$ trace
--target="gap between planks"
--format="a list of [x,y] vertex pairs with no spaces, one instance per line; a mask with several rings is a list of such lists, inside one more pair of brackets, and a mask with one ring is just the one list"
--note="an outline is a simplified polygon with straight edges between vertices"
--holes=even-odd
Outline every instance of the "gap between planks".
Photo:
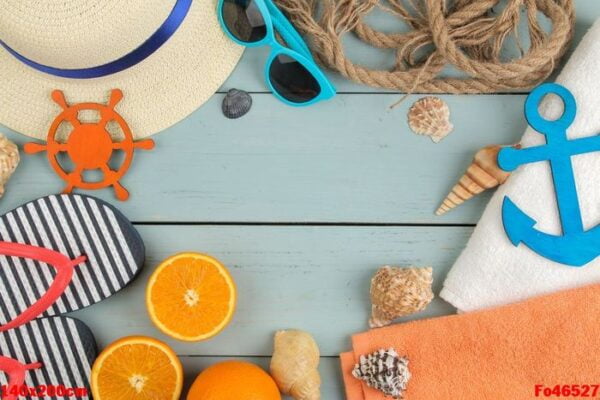
[[278,226],[297,226],[316,227],[320,226],[327,227],[475,227],[477,224],[465,223],[401,223],[391,222],[387,223],[383,222],[312,222],[276,221],[272,222],[266,221],[189,221],[132,221],[133,225],[146,226]]
[[[499,96],[522,95],[527,95],[530,91],[524,91],[522,92],[507,92],[485,93],[428,93],[414,92],[407,95],[411,96]],[[335,94],[340,95],[392,95],[396,96],[401,95],[405,95],[408,93],[402,92],[385,91],[340,91]],[[250,94],[261,95],[272,95],[272,92],[268,91],[245,91]],[[229,91],[225,90],[220,90],[214,93],[225,95]]]
[[[178,357],[201,358],[244,358],[267,359],[271,359],[273,355],[196,355],[178,354],[177,353]],[[340,356],[325,355],[321,355],[319,359],[338,359]]]

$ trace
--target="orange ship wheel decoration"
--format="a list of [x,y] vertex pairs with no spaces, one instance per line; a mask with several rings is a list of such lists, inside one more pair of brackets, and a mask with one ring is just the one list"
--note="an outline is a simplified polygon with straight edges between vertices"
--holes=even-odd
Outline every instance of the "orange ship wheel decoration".
[[[128,191],[121,185],[120,180],[126,173],[132,162],[135,149],[151,150],[154,146],[154,141],[150,139],[134,142],[132,133],[126,121],[115,111],[115,107],[123,97],[121,90],[115,89],[111,91],[109,101],[107,105],[96,103],[80,103],[69,106],[66,101],[62,91],[56,90],[52,92],[52,99],[64,110],[54,120],[49,130],[46,144],[30,143],[25,144],[24,149],[26,153],[31,154],[46,151],[50,163],[55,172],[68,184],[62,193],[69,193],[75,188],[94,190],[112,186],[118,199],[122,201],[127,200],[129,196]],[[81,110],[96,110],[100,116],[100,121],[96,123],[84,123],[80,121],[78,115]],[[107,129],[107,124],[114,120],[119,126],[125,138],[121,141],[115,142]],[[73,129],[64,143],[59,142],[56,137],[59,127],[64,121],[71,124]],[[125,155],[123,162],[115,171],[110,168],[109,163],[115,150],[122,150]],[[85,170],[101,170],[104,179],[96,182],[89,182],[85,180],[83,175]],[[74,165],[73,171],[66,171],[60,163],[58,157],[60,153],[66,153]]]

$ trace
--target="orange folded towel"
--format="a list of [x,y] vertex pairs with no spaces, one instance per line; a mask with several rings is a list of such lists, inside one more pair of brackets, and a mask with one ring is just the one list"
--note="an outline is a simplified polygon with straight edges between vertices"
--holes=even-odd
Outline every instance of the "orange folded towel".
[[544,398],[542,390],[560,385],[600,385],[600,284],[564,291],[497,308],[465,314],[411,322],[374,330],[353,336],[353,352],[340,355],[348,400],[384,400],[382,393],[368,387],[352,376],[352,370],[359,357],[381,349],[394,348],[400,356],[408,356],[411,378],[404,396],[406,400],[514,400]]

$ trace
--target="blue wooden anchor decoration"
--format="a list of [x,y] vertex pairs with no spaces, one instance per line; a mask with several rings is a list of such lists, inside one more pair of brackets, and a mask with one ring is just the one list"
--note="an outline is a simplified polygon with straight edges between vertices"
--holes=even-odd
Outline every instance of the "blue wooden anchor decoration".
[[[571,160],[572,156],[591,152],[600,151],[600,136],[595,136],[572,140],[567,139],[567,131],[576,116],[576,100],[568,89],[557,84],[543,84],[534,89],[528,97],[525,104],[525,115],[530,126],[546,137],[546,144],[523,149],[503,148],[498,155],[498,164],[504,171],[513,171],[520,165],[542,161],[549,161],[553,179],[562,228],[562,235],[553,235],[538,231],[534,227],[537,222],[520,210],[508,196],[504,198],[502,209],[503,226],[512,244],[516,246],[521,242],[540,255],[553,261],[575,267],[583,266],[600,255],[600,224],[589,230],[584,230]],[[554,94],[559,96],[564,104],[563,116],[556,120],[546,120],[540,114],[538,108],[541,101],[548,94]]]

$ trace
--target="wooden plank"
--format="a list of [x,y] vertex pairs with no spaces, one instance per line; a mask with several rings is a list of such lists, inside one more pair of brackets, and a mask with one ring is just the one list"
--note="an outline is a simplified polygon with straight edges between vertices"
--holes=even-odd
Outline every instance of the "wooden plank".
[[[266,92],[267,88],[264,82],[263,69],[268,55],[269,49],[249,49],[244,55],[242,60],[235,71],[222,87],[221,92],[233,87],[255,92]],[[352,34],[346,34],[343,40],[344,47],[350,57],[356,64],[368,66],[369,68],[388,69],[394,65],[394,51],[376,49],[363,43]],[[596,19],[600,17],[600,10],[597,0],[574,0],[577,18],[574,44],[578,43],[582,36]],[[383,32],[400,32],[407,29],[396,19],[384,14],[379,10],[375,9],[367,18],[367,23]],[[356,92],[379,92],[382,90],[355,83],[346,79],[334,72],[328,70],[328,74],[339,93]],[[526,37],[525,33],[520,37]],[[546,22],[542,18],[542,23]]]
[[[294,328],[307,330],[315,335],[323,356],[336,356],[350,346],[350,335],[367,329],[367,322],[370,312],[369,288],[371,276],[382,265],[429,265],[434,267],[434,292],[439,293],[445,275],[469,237],[472,227],[442,227],[435,229],[423,227],[357,227],[249,226],[140,226],[139,230],[146,243],[147,253],[146,268],[132,285],[108,300],[72,314],[88,323],[94,332],[100,345],[104,346],[122,336],[142,334],[165,340],[180,354],[209,356],[216,355],[269,356],[272,351],[272,336],[276,330]],[[239,302],[236,314],[230,326],[213,340],[191,344],[169,339],[153,326],[147,315],[145,307],[145,288],[150,274],[158,263],[171,254],[188,250],[204,252],[214,255],[229,267],[238,286]],[[424,312],[404,320],[450,314],[456,312],[450,305],[437,298]]]
[[[461,174],[476,149],[489,143],[509,143],[518,139],[525,125],[521,112],[523,96],[443,96],[451,106],[455,132],[438,145],[411,133],[405,122],[407,108],[419,96],[412,96],[391,112],[387,107],[399,98],[395,93],[377,95],[340,95],[330,102],[301,110],[285,106],[268,94],[256,94],[253,111],[241,120],[230,121],[223,118],[219,109],[222,95],[215,96],[192,116],[156,137],[158,148],[152,153],[139,153],[132,169],[124,181],[133,194],[132,201],[120,205],[130,218],[137,221],[252,222],[260,221],[281,222],[433,223],[475,224],[489,195],[483,195],[442,218],[436,218],[432,212]],[[7,210],[29,199],[59,191],[63,185],[49,169],[43,157],[26,156],[0,205],[0,210]],[[600,10],[591,0],[576,0],[579,13],[577,32],[580,37]],[[260,61],[243,62],[231,79],[262,84],[262,72],[254,65]],[[106,190],[101,196],[114,202],[113,194]],[[20,144],[27,140],[21,136],[13,135]]]
[[[227,120],[220,112],[221,95],[217,96],[187,119],[165,132],[155,136],[157,147],[153,152],[137,151],[131,170],[122,182],[132,193],[130,201],[117,204],[131,220],[138,221],[163,222],[254,222],[258,221],[281,222],[454,223],[476,223],[488,198],[483,195],[441,218],[434,216],[433,212],[466,168],[476,150],[487,144],[516,142],[526,126],[522,111],[524,95],[486,96],[443,96],[450,106],[455,131],[436,145],[429,138],[413,134],[407,125],[406,114],[409,107],[419,96],[412,96],[392,111],[388,108],[397,98],[395,94],[373,95],[340,95],[332,101],[317,107],[298,109],[285,106],[268,94],[254,95],[254,109],[240,120]],[[62,190],[64,185],[50,168],[44,154],[25,155],[0,204],[0,211],[5,211],[27,200]],[[89,193],[117,203],[111,189]],[[14,133],[11,138],[22,144],[29,139]]]
[[[182,399],[186,398],[189,388],[198,374],[209,366],[221,361],[232,360],[232,359],[254,363],[260,366],[268,372],[270,358],[266,357],[215,357],[181,356],[180,358],[184,368],[185,376],[185,380]],[[339,361],[338,357],[323,357],[320,362],[319,369],[321,380],[321,398],[325,400],[344,400],[345,396]],[[291,396],[282,398],[291,400]]]

